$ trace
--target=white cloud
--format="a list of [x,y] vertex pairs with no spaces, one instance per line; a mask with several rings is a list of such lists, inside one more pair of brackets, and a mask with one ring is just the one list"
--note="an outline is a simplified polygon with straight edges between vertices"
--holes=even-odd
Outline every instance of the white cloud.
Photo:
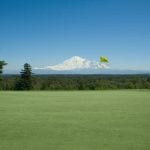
[[41,68],[39,68],[37,67],[33,69],[45,69],[49,70],[62,71],[74,70],[87,69],[95,69],[104,68],[108,69],[110,68],[107,64],[103,63],[100,64],[99,62],[91,61],[84,58],[82,58],[78,56],[74,56],[70,58],[59,64],[55,65],[51,65]]

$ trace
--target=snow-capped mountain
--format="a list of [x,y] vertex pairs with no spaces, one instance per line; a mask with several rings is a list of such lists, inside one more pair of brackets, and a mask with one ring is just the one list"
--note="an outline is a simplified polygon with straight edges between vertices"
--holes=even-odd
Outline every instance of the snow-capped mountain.
[[55,65],[50,65],[46,67],[42,68],[34,68],[37,69],[45,69],[59,71],[63,71],[76,70],[91,69],[107,68],[110,68],[105,64],[100,64],[99,62],[87,60],[87,59],[79,57],[80,56],[74,56],[70,58],[59,64]]

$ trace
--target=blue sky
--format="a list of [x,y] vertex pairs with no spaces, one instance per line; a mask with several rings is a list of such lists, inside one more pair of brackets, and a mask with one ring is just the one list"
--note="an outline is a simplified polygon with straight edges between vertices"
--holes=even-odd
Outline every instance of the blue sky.
[[30,63],[33,67],[39,67],[47,65],[59,63],[68,58],[77,55],[92,60],[98,60],[100,55],[106,56],[109,58],[112,68],[125,69],[137,69],[150,70],[150,4],[150,0],[0,0],[0,59],[5,59],[8,63],[7,69],[13,70],[22,68],[22,65],[26,62]]

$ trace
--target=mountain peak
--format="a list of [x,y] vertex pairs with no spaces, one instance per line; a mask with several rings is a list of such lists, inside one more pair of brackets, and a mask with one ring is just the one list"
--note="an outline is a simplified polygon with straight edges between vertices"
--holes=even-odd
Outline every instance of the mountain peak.
[[83,58],[78,56],[74,56],[69,59],[83,59]]
[[85,61],[86,59],[83,58],[78,56],[74,56],[65,61],[77,61],[77,62],[81,61]]

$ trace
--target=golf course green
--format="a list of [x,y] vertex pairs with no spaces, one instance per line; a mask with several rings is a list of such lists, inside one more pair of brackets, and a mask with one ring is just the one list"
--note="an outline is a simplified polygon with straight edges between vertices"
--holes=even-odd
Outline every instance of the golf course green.
[[0,150],[150,150],[150,90],[107,90],[105,91],[55,91],[51,92],[47,91],[37,92],[38,91],[20,92],[0,92]]

